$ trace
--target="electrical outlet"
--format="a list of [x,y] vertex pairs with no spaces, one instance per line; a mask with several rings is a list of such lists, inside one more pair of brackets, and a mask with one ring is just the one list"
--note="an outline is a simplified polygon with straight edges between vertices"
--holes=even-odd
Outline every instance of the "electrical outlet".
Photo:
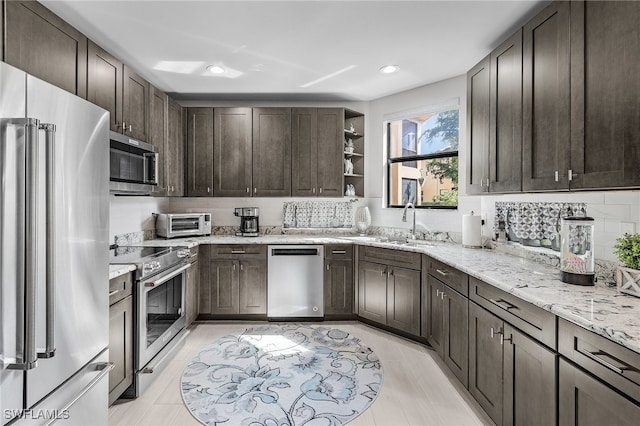
[[635,232],[635,223],[633,222],[620,222],[620,233],[623,234],[627,233],[630,234],[634,234]]

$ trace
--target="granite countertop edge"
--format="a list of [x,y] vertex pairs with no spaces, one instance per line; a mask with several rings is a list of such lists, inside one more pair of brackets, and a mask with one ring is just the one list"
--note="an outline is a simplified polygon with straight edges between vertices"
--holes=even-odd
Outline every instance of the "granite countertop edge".
[[569,321],[626,347],[635,352],[640,353],[640,298],[620,293],[614,288],[598,286],[583,287],[564,283],[559,278],[559,271],[554,267],[493,250],[465,248],[458,244],[437,242],[427,245],[403,245],[395,243],[377,241],[374,236],[365,237],[347,236],[329,236],[325,235],[268,235],[256,237],[212,236],[186,238],[149,240],[137,245],[176,246],[194,247],[203,244],[356,244],[414,252],[428,255],[459,270]]

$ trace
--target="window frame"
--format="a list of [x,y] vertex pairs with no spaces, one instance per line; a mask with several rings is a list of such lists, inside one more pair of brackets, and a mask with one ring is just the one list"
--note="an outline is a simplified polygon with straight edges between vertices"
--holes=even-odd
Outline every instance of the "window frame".
[[[454,151],[450,151],[437,153],[418,155],[395,157],[391,157],[391,122],[408,119],[416,113],[406,114],[385,120],[386,154],[386,191],[385,208],[404,208],[404,205],[400,205],[390,204],[392,187],[391,182],[391,170],[393,164],[415,161],[429,160],[443,158],[459,158],[460,140],[460,104],[451,104],[443,107],[432,109],[426,108],[422,113],[433,113],[435,114],[446,111],[456,109],[458,110],[458,149]],[[459,206],[415,205],[414,207],[418,209],[441,210],[457,210]],[[458,169],[461,166],[458,160]],[[420,191],[420,185],[416,190]]]

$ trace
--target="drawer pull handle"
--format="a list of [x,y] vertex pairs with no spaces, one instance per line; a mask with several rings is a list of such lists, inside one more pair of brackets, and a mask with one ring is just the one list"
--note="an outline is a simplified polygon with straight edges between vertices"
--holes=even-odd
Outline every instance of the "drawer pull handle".
[[448,275],[448,271],[439,269],[436,269],[437,272],[442,275],[446,277]]
[[109,293],[109,297],[111,297],[120,292],[120,290],[113,290],[115,291],[112,291]]
[[346,254],[346,250],[332,250],[332,254]]
[[234,254],[245,254],[245,250],[232,250],[231,253]]
[[509,311],[510,309],[514,309],[518,307],[512,305],[505,301],[500,299],[499,300],[489,299],[490,302],[504,310]]
[[[601,351],[592,352],[578,348],[578,352],[586,356],[594,361],[611,370],[616,372],[618,374],[623,375],[625,370],[637,371],[636,369],[630,366],[623,363],[605,352]],[[614,359],[624,365],[620,366],[617,366],[606,360],[600,357],[605,356]]]

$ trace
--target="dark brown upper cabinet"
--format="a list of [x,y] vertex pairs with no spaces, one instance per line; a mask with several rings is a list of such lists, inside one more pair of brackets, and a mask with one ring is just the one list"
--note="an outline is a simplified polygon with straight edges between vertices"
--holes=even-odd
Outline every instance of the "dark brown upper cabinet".
[[171,98],[168,98],[167,109],[167,136],[165,148],[165,159],[163,164],[164,170],[164,177],[167,190],[167,196],[178,197],[184,196],[184,161],[185,153],[183,108]]
[[583,2],[571,2],[571,166],[572,174],[571,189],[590,189],[640,186],[640,150],[637,145],[640,135],[640,47],[640,2],[587,1]]
[[150,105],[149,109],[150,113],[150,129],[148,142],[154,145],[158,150],[158,179],[159,193],[156,195],[168,195],[168,190],[165,178],[165,167],[164,167],[166,155],[165,148],[167,140],[167,105],[168,99],[166,94],[151,85]]
[[570,153],[570,38],[569,33],[570,3],[558,1],[553,2],[523,27],[523,118],[522,191],[554,190],[569,189]]
[[253,108],[253,149],[252,170],[253,196],[291,196],[291,108]]
[[252,108],[214,108],[214,195],[221,197],[246,197],[251,196],[252,180]]
[[187,157],[186,176],[187,180],[186,195],[190,197],[209,196],[213,196],[213,171],[214,159],[213,138],[214,108],[202,107],[200,108],[187,108]]
[[522,162],[522,33],[520,29],[490,54],[490,115],[488,171],[489,175],[489,192],[521,192]]
[[143,141],[148,141],[149,123],[150,87],[149,83],[120,61],[94,43],[89,40],[88,49],[87,80],[87,99],[97,105],[109,111],[111,116],[111,130],[124,134]]
[[490,57],[488,56],[467,72],[467,153],[466,170],[467,182],[466,186],[467,194],[480,194],[488,191],[488,168],[490,117]]
[[291,129],[292,137],[292,196],[310,196],[337,197],[342,196],[343,180],[343,154],[344,110],[340,108],[293,108]]
[[0,48],[0,57],[6,62],[56,86],[83,98],[87,97],[87,39],[84,35],[39,3],[35,1],[5,1],[3,9],[4,15],[0,24],[0,32],[4,37],[4,51]]

